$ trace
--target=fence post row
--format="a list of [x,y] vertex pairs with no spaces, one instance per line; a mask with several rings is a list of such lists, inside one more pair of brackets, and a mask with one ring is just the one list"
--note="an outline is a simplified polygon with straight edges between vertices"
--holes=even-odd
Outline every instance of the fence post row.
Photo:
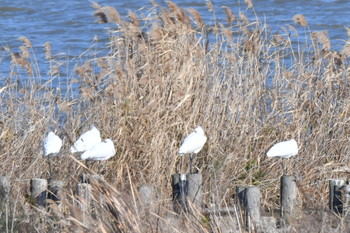
[[[202,193],[201,189],[202,178],[202,174],[172,174],[173,202],[174,209],[178,214],[189,211],[189,200],[200,211],[202,211],[201,207],[202,201]],[[261,228],[260,219],[260,189],[256,186],[238,186],[236,189],[236,203],[239,208],[244,214],[244,224],[248,230]],[[350,184],[345,184],[345,181],[341,179],[329,179],[329,206],[330,210],[342,216],[347,216],[350,209]],[[30,184],[30,192],[37,205],[46,207],[46,199],[49,198],[56,202],[59,205],[61,201],[63,182],[55,180],[50,181],[49,188],[47,179],[31,179]],[[281,177],[281,213],[282,221],[289,217],[294,217],[296,205],[297,189],[295,177],[285,175]],[[89,209],[91,200],[91,185],[87,183],[77,184],[77,194],[80,198],[80,207],[85,214]],[[0,207],[4,207],[7,202],[11,187],[8,177],[4,176],[0,176]],[[83,175],[82,181],[89,182],[89,176]],[[102,177],[92,177],[99,179]]]

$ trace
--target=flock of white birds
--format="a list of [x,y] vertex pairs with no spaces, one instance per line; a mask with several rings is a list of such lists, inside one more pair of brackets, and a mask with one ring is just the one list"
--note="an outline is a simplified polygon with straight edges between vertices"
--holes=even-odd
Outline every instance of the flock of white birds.
[[[107,139],[102,142],[99,131],[94,125],[90,130],[81,135],[75,143],[71,146],[70,151],[71,153],[82,152],[81,157],[80,155],[81,160],[106,160],[114,156],[116,152],[114,146],[112,139]],[[205,145],[207,138],[201,126],[198,126],[192,133],[186,136],[181,145],[178,153],[179,157],[185,154],[190,154],[190,173],[192,173],[192,166],[193,154],[199,153]],[[298,153],[298,146],[296,141],[293,138],[292,140],[280,142],[274,145],[267,153],[267,157],[288,158],[294,156]],[[49,157],[57,155],[60,151],[63,143],[59,137],[51,131],[46,136],[43,144],[44,156]]]
[[[107,139],[102,141],[99,130],[93,125],[92,128],[86,132],[81,135],[80,136],[75,143],[71,146],[70,151],[72,153],[82,152],[80,159],[83,160],[106,160],[114,156],[116,152],[112,139]],[[46,137],[43,144],[44,156],[49,157],[57,155],[60,151],[63,144],[59,136],[50,131]]]

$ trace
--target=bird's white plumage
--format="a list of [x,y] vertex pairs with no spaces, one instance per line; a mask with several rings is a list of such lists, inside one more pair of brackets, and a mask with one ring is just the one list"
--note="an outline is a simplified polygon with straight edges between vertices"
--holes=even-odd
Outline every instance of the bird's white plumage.
[[94,126],[92,126],[92,128],[88,131],[81,135],[78,139],[73,145],[70,149],[70,152],[73,153],[78,152],[82,152],[86,151],[90,149],[101,142],[101,139],[99,130]]
[[87,150],[81,155],[81,159],[84,160],[106,160],[114,156],[116,152],[112,140],[108,139],[105,140],[95,145],[91,148]]
[[180,145],[179,154],[180,156],[184,154],[191,153],[193,153],[197,154],[202,149],[205,144],[207,140],[207,138],[201,126],[198,126],[194,131],[185,138],[181,146]]
[[44,156],[47,156],[59,153],[60,150],[62,146],[62,140],[56,134],[51,131],[47,134],[47,135],[45,139],[44,140],[43,144]]
[[298,147],[297,143],[294,139],[290,139],[292,140],[280,142],[271,147],[269,151],[267,153],[267,157],[273,157],[288,158],[294,156],[298,153]]

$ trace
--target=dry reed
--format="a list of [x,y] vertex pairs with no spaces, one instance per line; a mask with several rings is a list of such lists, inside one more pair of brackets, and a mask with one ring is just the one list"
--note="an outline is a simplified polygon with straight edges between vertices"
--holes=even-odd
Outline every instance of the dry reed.
[[[342,169],[348,166],[350,119],[348,64],[340,54],[332,50],[328,36],[316,34],[317,43],[323,44],[321,49],[314,43],[304,50],[297,50],[290,41],[299,39],[288,33],[288,29],[294,33],[298,30],[289,25],[281,35],[271,35],[259,21],[249,24],[250,20],[241,11],[240,20],[233,29],[232,24],[236,18],[228,8],[224,7],[230,27],[219,24],[212,28],[216,39],[208,40],[208,30],[203,30],[206,25],[199,12],[193,9],[188,10],[191,16],[173,2],[167,2],[168,10],[155,3],[154,20],[142,20],[135,13],[129,12],[129,22],[124,21],[114,8],[93,3],[95,15],[103,23],[115,23],[119,26],[110,38],[110,54],[104,57],[97,57],[78,63],[64,86],[52,87],[52,83],[39,83],[29,59],[31,50],[22,49],[22,54],[8,50],[13,62],[6,86],[0,88],[1,109],[1,150],[0,157],[2,174],[9,176],[13,184],[11,199],[11,216],[6,223],[14,226],[13,231],[18,232],[39,230],[47,232],[88,231],[83,221],[87,219],[97,232],[219,232],[219,226],[209,215],[194,220],[188,216],[181,218],[171,210],[171,175],[176,172],[186,172],[187,166],[180,168],[177,153],[181,140],[198,125],[203,125],[209,140],[201,153],[196,156],[195,169],[203,174],[203,196],[205,205],[224,206],[232,202],[236,185],[260,185],[262,195],[262,208],[267,216],[278,209],[280,165],[278,160],[266,158],[266,152],[273,143],[293,137],[299,142],[300,153],[286,164],[287,170],[298,178],[299,196],[303,209],[293,229],[319,231],[327,229],[325,221],[316,213],[327,206],[328,178],[347,177]],[[55,177],[65,182],[63,200],[64,208],[47,211],[34,207],[27,196],[28,180],[35,177],[48,178],[48,168],[41,151],[41,142],[50,127],[56,129],[65,142],[61,157],[53,159]],[[81,132],[89,128],[92,124],[96,125],[104,138],[108,137],[114,140],[117,153],[114,158],[103,163],[94,163],[88,171],[69,156],[69,147]],[[94,208],[85,216],[74,203],[79,202],[74,190],[80,173],[99,171],[107,180],[93,184]],[[156,199],[149,210],[145,209],[137,188],[149,185],[156,193]],[[308,26],[305,17],[297,14],[293,19],[303,26]],[[55,65],[50,47],[47,43],[45,49],[46,58]],[[60,80],[60,72],[55,72],[51,82]],[[23,40],[27,48],[31,48],[30,40]],[[209,10],[215,7],[208,1]],[[0,226],[4,230],[5,220]],[[323,224],[315,224],[316,219]],[[249,7],[252,1],[246,1]]]
[[297,14],[293,16],[293,19],[295,23],[299,24],[304,27],[307,26],[308,26],[307,21],[304,15],[300,14]]

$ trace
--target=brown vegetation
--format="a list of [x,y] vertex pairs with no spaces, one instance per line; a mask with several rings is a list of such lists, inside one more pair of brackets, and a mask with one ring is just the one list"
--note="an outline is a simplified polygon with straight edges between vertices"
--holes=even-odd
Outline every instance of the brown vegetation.
[[[347,61],[349,42],[342,55],[331,50],[328,34],[323,32],[309,34],[315,39],[308,49],[295,49],[296,29],[291,26],[278,36],[267,32],[257,19],[250,19],[241,11],[239,21],[229,8],[225,8],[228,21],[208,26],[195,9],[185,10],[168,1],[168,9],[155,4],[152,17],[141,19],[133,12],[128,13],[129,21],[125,19],[112,7],[94,4],[95,14],[101,23],[113,23],[117,26],[110,39],[110,51],[108,56],[95,58],[77,65],[69,80],[60,84],[68,86],[66,93],[51,85],[60,78],[60,66],[51,52],[49,43],[45,44],[46,58],[50,60],[52,80],[44,82],[40,77],[30,41],[22,36],[21,54],[9,50],[13,64],[5,86],[0,88],[1,111],[0,119],[1,139],[0,161],[2,174],[10,177],[13,184],[8,222],[18,232],[54,231],[85,230],[79,208],[74,207],[75,188],[79,175],[88,171],[69,154],[69,147],[79,134],[94,124],[101,130],[101,136],[114,139],[117,155],[107,162],[93,164],[91,170],[102,174],[107,182],[96,183],[93,190],[106,196],[106,202],[96,202],[95,212],[88,217],[96,232],[212,232],[217,226],[204,216],[196,221],[176,218],[171,205],[171,175],[179,171],[179,159],[176,155],[182,139],[198,125],[203,126],[208,138],[206,146],[196,157],[196,170],[203,174],[203,196],[206,205],[214,204],[220,206],[232,203],[236,185],[259,185],[262,193],[262,207],[268,215],[277,209],[279,201],[279,180],[281,169],[279,161],[267,158],[265,154],[271,145],[278,141],[295,138],[300,147],[299,154],[288,162],[288,172],[296,176],[298,181],[300,207],[310,210],[321,211],[327,206],[328,178],[346,177],[349,170],[350,97],[349,68]],[[47,212],[33,207],[26,197],[28,190],[28,180],[35,177],[48,178],[48,166],[42,155],[42,142],[50,126],[64,139],[64,149],[59,158],[53,158],[55,178],[65,182],[63,208]],[[157,201],[151,213],[142,208],[138,188],[146,185],[154,188]],[[315,221],[313,217],[306,218],[306,213],[302,213],[296,220],[296,232],[306,226],[305,221]],[[303,26],[307,26],[305,18],[300,14],[292,18]],[[324,225],[312,223],[316,231]],[[246,0],[248,9],[254,6]],[[207,5],[215,9],[209,0]],[[317,215],[318,221],[324,221]]]

